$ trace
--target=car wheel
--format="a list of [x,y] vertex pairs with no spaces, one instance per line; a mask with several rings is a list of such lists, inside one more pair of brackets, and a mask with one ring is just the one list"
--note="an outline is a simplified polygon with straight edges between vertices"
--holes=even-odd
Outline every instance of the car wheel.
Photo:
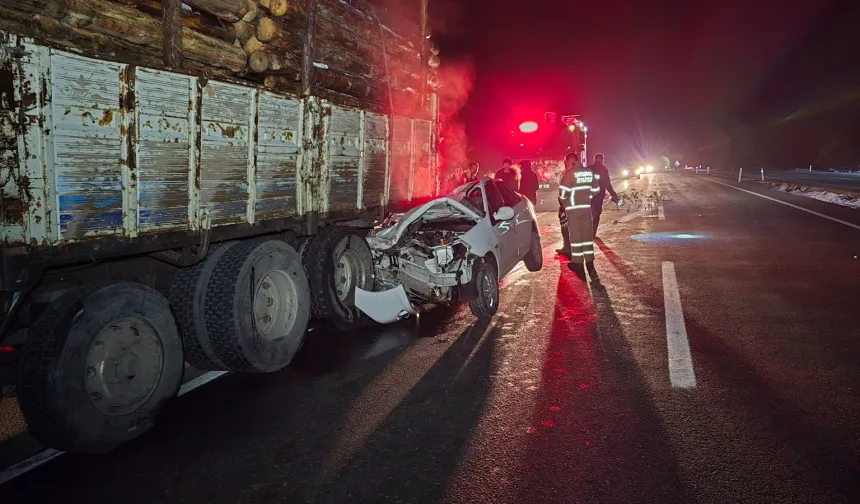
[[524,258],[524,263],[527,269],[532,272],[536,272],[542,270],[543,260],[542,248],[539,231],[533,229],[532,233],[530,250],[529,251]]
[[477,293],[476,297],[469,302],[470,309],[474,315],[480,319],[488,319],[493,317],[498,311],[499,297],[499,289],[498,274],[494,265],[483,261],[477,269],[474,280]]
[[71,290],[49,306],[33,326],[23,349],[22,370],[18,386],[20,406],[30,429],[36,438],[49,447],[69,452],[106,453],[139,436],[153,426],[166,401],[177,394],[183,372],[183,354],[181,338],[167,299],[153,289],[141,284],[124,282],[101,287],[80,287]]

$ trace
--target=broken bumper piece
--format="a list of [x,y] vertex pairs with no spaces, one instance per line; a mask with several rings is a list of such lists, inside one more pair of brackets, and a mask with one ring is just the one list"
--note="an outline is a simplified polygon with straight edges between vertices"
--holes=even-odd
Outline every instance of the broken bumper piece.
[[376,292],[367,291],[360,288],[356,288],[355,295],[355,303],[356,307],[372,319],[381,324],[389,324],[418,313],[407,297],[405,289],[401,284],[396,287],[388,290]]

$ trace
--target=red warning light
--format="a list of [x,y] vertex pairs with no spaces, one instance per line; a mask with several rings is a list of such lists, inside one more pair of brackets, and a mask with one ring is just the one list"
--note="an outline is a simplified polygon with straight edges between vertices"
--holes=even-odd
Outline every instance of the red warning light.
[[538,130],[538,124],[533,121],[527,121],[522,123],[519,127],[520,131],[524,133],[532,133]]

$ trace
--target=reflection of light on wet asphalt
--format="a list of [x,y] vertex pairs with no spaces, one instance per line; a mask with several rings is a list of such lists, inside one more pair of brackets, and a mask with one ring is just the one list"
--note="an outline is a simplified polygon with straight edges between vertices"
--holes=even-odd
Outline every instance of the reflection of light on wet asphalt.
[[677,243],[683,241],[697,241],[710,239],[711,235],[707,233],[690,231],[676,232],[668,232],[652,233],[638,234],[631,236],[631,239],[646,243],[663,244],[668,244]]

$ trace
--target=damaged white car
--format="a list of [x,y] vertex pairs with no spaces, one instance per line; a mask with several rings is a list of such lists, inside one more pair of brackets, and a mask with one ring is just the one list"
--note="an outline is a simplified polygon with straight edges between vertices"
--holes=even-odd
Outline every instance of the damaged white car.
[[355,294],[355,306],[375,321],[386,324],[408,317],[427,304],[452,305],[467,300],[472,311],[478,318],[490,318],[498,311],[499,280],[522,260],[529,271],[538,271],[542,268],[543,258],[540,237],[534,208],[528,200],[494,179],[485,178],[459,187],[446,197],[436,199],[402,214],[393,214],[367,238],[374,260],[374,291],[357,288]]

